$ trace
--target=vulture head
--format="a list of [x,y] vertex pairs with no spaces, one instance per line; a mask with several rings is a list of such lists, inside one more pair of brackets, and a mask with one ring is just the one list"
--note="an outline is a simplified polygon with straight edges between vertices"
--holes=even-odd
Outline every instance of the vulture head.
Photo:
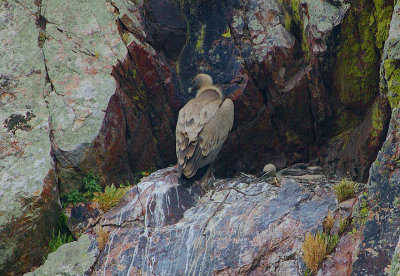
[[211,87],[213,86],[213,82],[212,77],[206,74],[199,74],[192,80],[191,85],[188,90],[189,94],[194,93],[205,87]]

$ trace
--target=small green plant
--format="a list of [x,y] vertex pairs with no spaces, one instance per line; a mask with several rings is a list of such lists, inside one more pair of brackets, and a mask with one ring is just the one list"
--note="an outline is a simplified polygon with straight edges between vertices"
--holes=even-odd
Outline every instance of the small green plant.
[[135,182],[138,183],[143,177],[147,177],[148,176],[153,172],[156,170],[152,168],[153,169],[150,169],[146,171],[137,171],[135,174]]
[[340,217],[339,222],[339,234],[342,234],[346,229],[349,224],[349,222],[348,218],[344,218]]
[[74,239],[67,225],[68,218],[67,217],[63,212],[59,217],[57,221],[57,226],[53,229],[52,233],[51,238],[48,245],[48,251],[46,252],[50,253],[56,251],[61,245],[74,241]]
[[335,248],[339,241],[339,237],[336,233],[336,235],[330,235],[324,234],[323,236],[327,243],[327,254],[330,254]]
[[95,191],[96,192],[101,192],[102,190],[101,186],[99,185],[99,181],[100,177],[92,172],[90,171],[83,179],[84,189],[85,187],[85,192],[83,193],[81,192],[77,189],[76,188],[71,191],[63,196],[63,206],[64,208],[70,204],[75,204],[81,202],[86,202],[93,199]]
[[74,238],[70,235],[66,233],[63,233],[60,231],[59,230],[57,235],[56,235],[54,230],[53,230],[51,239],[49,242],[49,246],[48,253],[51,253],[57,250],[61,245],[74,241]]
[[126,32],[122,35],[122,40],[125,45],[127,46],[129,41],[129,34],[130,33]]
[[131,187],[130,186],[117,188],[116,188],[113,183],[111,186],[107,186],[104,192],[100,193],[95,191],[93,201],[98,202],[100,206],[100,209],[106,212],[115,206]]
[[345,178],[346,179],[342,179],[339,183],[334,186],[334,191],[337,198],[339,202],[343,202],[343,201],[347,200],[356,196],[356,191],[358,186],[355,182]]
[[38,38],[40,42],[44,42],[47,38],[47,36],[45,32],[44,31],[40,31],[42,32],[39,32],[39,38]]
[[70,192],[64,195],[63,206],[64,207],[65,207],[72,203],[73,204],[75,204],[81,202],[86,202],[86,198],[84,196],[79,190],[75,188]]
[[94,197],[94,193],[96,192],[100,192],[102,191],[102,187],[99,185],[99,181],[100,177],[92,172],[89,172],[87,175],[83,180],[86,191],[84,194],[85,198],[90,199],[91,199]]

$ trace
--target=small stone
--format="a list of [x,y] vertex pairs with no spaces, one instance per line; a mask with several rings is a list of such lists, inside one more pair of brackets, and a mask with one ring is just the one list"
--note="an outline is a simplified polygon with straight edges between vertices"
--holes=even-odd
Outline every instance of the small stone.
[[353,199],[350,199],[340,203],[339,206],[341,209],[346,210],[350,210],[352,209],[354,204],[355,198],[351,198]]

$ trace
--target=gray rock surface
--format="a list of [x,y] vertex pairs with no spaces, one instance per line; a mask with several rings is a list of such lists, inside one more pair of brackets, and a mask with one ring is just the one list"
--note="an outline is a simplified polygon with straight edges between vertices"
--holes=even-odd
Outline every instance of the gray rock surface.
[[381,76],[381,80],[380,84],[381,88],[381,92],[388,98],[392,108],[396,107],[400,102],[400,70],[397,65],[397,63],[400,59],[400,47],[399,43],[400,38],[400,34],[398,31],[400,27],[400,3],[397,3],[395,7],[390,25],[389,35],[385,43],[380,72]]
[[67,1],[43,0],[41,6],[42,14],[48,22],[45,29],[46,39],[43,45],[43,52],[46,63],[49,80],[52,85],[52,89],[48,94],[49,111],[51,118],[55,146],[59,150],[68,152],[93,141],[100,131],[105,115],[104,111],[116,89],[116,80],[111,76],[112,66],[125,57],[127,50],[118,32],[115,22],[114,8],[109,1]]
[[367,184],[368,194],[368,198],[365,212],[367,216],[362,235],[362,242],[360,246],[360,251],[353,265],[353,275],[386,275],[386,271],[390,270],[392,259],[397,260],[395,249],[398,243],[400,234],[400,175],[400,168],[397,161],[399,157],[397,148],[399,147],[398,138],[400,135],[400,109],[396,107],[393,111],[387,138],[378,155],[377,159],[373,164],[370,171],[371,176]]
[[94,236],[82,235],[78,240],[61,246],[57,251],[49,254],[45,263],[39,268],[32,272],[24,274],[26,276],[38,276],[71,275],[77,276],[90,275],[90,269],[95,264],[99,251],[98,245]]
[[0,6],[0,49],[0,275],[9,270],[19,273],[20,269],[29,269],[32,263],[40,264],[49,235],[51,231],[48,226],[53,224],[57,219],[57,214],[60,210],[58,196],[55,184],[54,164],[50,154],[51,150],[48,104],[45,94],[50,87],[46,80],[46,72],[43,54],[38,44],[39,31],[35,23],[38,8],[33,0],[21,3],[14,1],[1,1]]
[[[216,189],[201,197],[195,189],[184,188],[177,183],[177,175],[174,167],[156,171],[128,192],[116,208],[109,211],[99,223],[109,232],[109,239],[103,251],[96,255],[97,261],[91,273],[110,275],[136,275],[140,274],[163,275],[224,275],[228,274],[241,275],[303,275],[305,267],[302,261],[302,242],[306,233],[322,229],[322,222],[328,211],[336,211],[336,205],[329,181],[312,182],[303,180],[301,184],[294,179],[284,178],[279,184],[256,178],[237,178],[215,181]],[[75,261],[70,262],[65,256],[74,252],[78,255],[86,254],[87,250],[83,247],[79,252],[67,245],[53,253],[52,259],[62,259],[66,266],[71,266]],[[48,273],[48,264],[40,268],[41,273]]]
[[390,271],[390,276],[396,276],[399,274],[400,270],[400,238],[399,241],[397,244],[394,255],[393,256]]
[[[78,174],[73,170],[85,161],[85,157],[101,129],[106,109],[117,86],[115,79],[111,76],[112,66],[126,55],[127,50],[118,32],[115,22],[114,8],[109,1],[30,1],[2,1],[0,5],[0,48],[7,51],[0,50],[0,274],[6,271],[20,272],[28,270],[33,265],[39,265],[42,261],[50,235],[60,213],[59,194],[58,187],[63,192],[82,185],[82,171]],[[95,167],[95,161],[86,161],[87,167]],[[58,186],[61,182],[66,184]]]

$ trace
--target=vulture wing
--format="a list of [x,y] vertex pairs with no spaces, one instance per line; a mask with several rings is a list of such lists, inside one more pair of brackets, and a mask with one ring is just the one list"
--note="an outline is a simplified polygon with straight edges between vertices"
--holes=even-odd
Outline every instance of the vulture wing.
[[190,100],[179,113],[176,131],[176,149],[179,166],[186,177],[191,178],[196,174],[197,170],[212,163],[218,154],[233,124],[234,112],[233,102],[229,99],[222,101],[221,99],[213,97],[201,97]]

